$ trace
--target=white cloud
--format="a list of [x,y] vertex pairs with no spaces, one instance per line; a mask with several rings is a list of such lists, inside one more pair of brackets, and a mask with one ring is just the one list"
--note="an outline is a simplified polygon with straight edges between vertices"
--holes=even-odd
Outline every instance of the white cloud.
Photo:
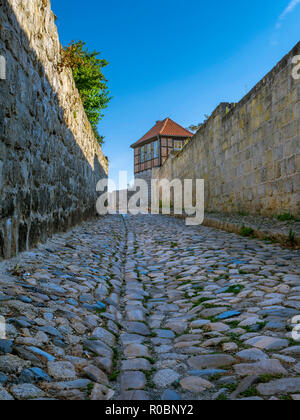
[[[286,8],[280,16],[279,19],[279,21],[283,20],[289,13],[293,12],[293,11],[298,4],[300,4],[300,0],[291,0],[287,7]],[[278,23],[279,25],[279,22]]]
[[276,46],[279,42],[278,38],[278,34],[281,29],[283,25],[283,23],[287,16],[288,15],[294,11],[298,4],[300,4],[300,0],[290,0],[289,4],[287,6],[278,18],[275,27],[274,33],[273,33],[271,38],[270,43],[272,46]]

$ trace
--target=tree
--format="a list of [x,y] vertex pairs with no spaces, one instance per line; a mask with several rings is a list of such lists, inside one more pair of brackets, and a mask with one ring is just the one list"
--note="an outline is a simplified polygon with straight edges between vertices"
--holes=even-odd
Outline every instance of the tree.
[[189,131],[194,132],[196,133],[202,126],[203,125],[201,122],[200,124],[194,125],[189,126],[188,129]]
[[193,124],[187,128],[189,129],[187,130],[191,130],[189,131],[197,133],[200,128],[202,128],[210,117],[210,116],[206,114],[204,116],[205,118],[204,122],[196,124],[197,125]]
[[86,47],[86,43],[82,41],[74,42],[73,40],[62,52],[62,65],[71,68],[76,85],[81,97],[86,114],[90,122],[96,137],[100,145],[103,145],[104,137],[99,134],[97,126],[104,115],[102,110],[106,109],[111,99],[107,84],[107,80],[103,74],[103,68],[107,66],[108,62],[104,59],[97,58],[101,54],[98,52],[89,52]]

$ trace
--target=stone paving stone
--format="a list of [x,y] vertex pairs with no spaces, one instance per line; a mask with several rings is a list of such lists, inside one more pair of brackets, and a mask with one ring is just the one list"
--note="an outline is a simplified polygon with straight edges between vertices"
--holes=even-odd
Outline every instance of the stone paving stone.
[[78,379],[80,380],[70,381],[55,382],[49,383],[43,383],[43,388],[47,390],[51,390],[58,391],[67,390],[69,391],[74,390],[78,390],[86,388],[91,384],[91,381],[86,379]]
[[174,332],[173,332],[169,330],[158,330],[154,329],[153,331],[158,337],[162,338],[171,339],[175,338],[175,336]]
[[205,378],[209,378],[215,376],[226,373],[226,370],[218,369],[203,369],[201,370],[193,370],[186,372],[191,376],[197,376]]
[[255,375],[287,375],[287,370],[283,368],[280,362],[277,360],[268,359],[270,360],[263,360],[259,362],[255,363],[247,364],[239,364],[234,366],[234,370],[237,375],[242,377],[246,376]]
[[111,389],[110,389],[103,385],[97,383],[94,386],[90,397],[91,401],[107,401],[113,399],[115,392]]
[[[298,251],[257,240],[251,240],[203,226],[187,227],[184,221],[164,216],[126,216],[111,215],[84,223],[67,232],[56,235],[45,244],[12,260],[0,263],[0,316],[7,316],[7,341],[0,341],[0,399],[108,400],[189,399],[216,399],[225,394],[228,399],[243,399],[244,393],[256,385],[264,399],[279,399],[291,395],[296,399],[300,392],[299,383],[300,346],[291,341],[292,317],[299,315],[300,289],[300,256]],[[282,379],[273,380],[269,383],[260,383],[262,375],[281,375]],[[24,393],[13,394],[11,388],[30,384],[36,388],[22,388]],[[226,386],[237,386],[238,395],[230,394]]]
[[294,366],[294,370],[299,374],[300,374],[300,362],[298,363]]
[[146,401],[150,400],[148,392],[136,390],[132,390],[130,391],[122,392],[121,395],[116,399],[123,401]]
[[140,358],[138,359],[132,359],[126,360],[122,362],[122,367],[121,369],[125,371],[137,370],[144,371],[149,371],[153,368],[152,367],[149,361],[145,359]]
[[300,392],[300,378],[283,378],[285,379],[275,380],[277,381],[272,381],[266,384],[260,384],[257,388],[258,392],[262,395],[267,396],[278,395],[283,395]]
[[214,385],[208,381],[204,379],[192,376],[191,377],[187,377],[181,380],[180,384],[184,390],[190,391],[194,393],[199,393],[203,392],[208,389],[213,388],[214,388]]
[[163,394],[161,398],[161,400],[170,401],[178,401],[182,400],[182,397],[176,392],[172,390],[166,390]]
[[255,337],[245,342],[245,345],[256,347],[260,349],[269,351],[274,350],[280,350],[288,346],[288,340],[271,337],[263,336],[258,336],[260,337]]
[[21,373],[24,368],[30,367],[31,363],[16,356],[12,355],[8,355],[4,356],[0,356],[0,371],[4,373],[11,374],[16,374]]
[[144,336],[140,336],[136,334],[132,334],[124,333],[120,335],[120,340],[123,346],[125,346],[131,344],[141,344],[145,342],[146,340]]
[[188,325],[186,322],[171,320],[166,323],[166,327],[178,334],[183,334],[187,329]]
[[128,311],[127,312],[127,316],[129,321],[133,321],[136,322],[141,321],[142,323],[145,319],[144,312],[141,310],[130,310]]
[[205,331],[213,331],[224,332],[230,330],[230,327],[228,325],[221,323],[211,323],[204,326],[204,328]]
[[128,371],[121,374],[121,387],[122,391],[133,390],[133,389],[138,390],[142,390],[145,388],[146,382],[146,378],[145,374],[141,372],[136,372]]
[[0,339],[0,354],[10,354],[12,351],[13,346],[13,342],[12,340],[8,340]]
[[225,366],[231,366],[235,363],[235,359],[231,356],[228,355],[216,354],[214,355],[206,355],[194,357],[190,358],[188,361],[189,366],[193,368],[193,369],[212,368],[217,368]]
[[294,346],[287,348],[283,350],[282,349],[282,353],[287,354],[285,355],[296,356],[300,356],[300,345],[298,346]]
[[180,376],[176,371],[169,369],[164,369],[159,371],[154,375],[153,380],[155,384],[158,388],[164,388],[176,382],[180,377]]
[[199,328],[203,328],[206,325],[210,323],[210,321],[208,320],[198,320],[191,322],[190,327],[191,325],[191,328],[195,329]]
[[0,385],[0,401],[9,401],[14,400],[13,396],[10,394]]
[[224,343],[222,346],[223,353],[224,352],[233,352],[237,350],[238,350],[238,345],[235,343]]
[[94,364],[100,368],[102,370],[109,374],[111,374],[113,370],[113,359],[111,358],[96,357],[94,360]]
[[11,392],[14,397],[18,400],[26,400],[38,398],[41,398],[45,396],[45,393],[40,389],[33,385],[29,384],[25,384],[21,385],[15,385],[11,388]]
[[9,377],[8,379],[8,376],[3,373],[0,373],[0,386],[5,385],[8,381]]
[[92,336],[97,339],[102,340],[103,340],[104,343],[112,347],[113,346],[115,345],[115,340],[116,342],[115,336],[108,331],[103,328],[98,327],[93,331]]
[[124,354],[124,356],[128,358],[145,357],[150,357],[150,354],[148,349],[146,346],[139,344],[129,344],[129,345],[125,347]]
[[98,340],[92,341],[94,340],[88,340],[84,342],[84,346],[86,349],[99,356],[107,357],[111,357],[112,358],[113,353],[111,349],[104,343]]
[[76,374],[75,369],[73,364],[69,362],[49,362],[48,365],[48,372],[50,376],[57,380],[73,380],[76,378]]
[[254,362],[269,359],[269,356],[261,350],[259,349],[254,349],[256,348],[252,349],[243,350],[237,353],[236,356],[241,360],[243,361]]
[[87,377],[98,384],[107,385],[109,384],[108,378],[106,374],[95,366],[93,365],[89,365],[83,369],[83,371]]
[[150,334],[150,330],[149,329],[144,323],[138,322],[131,322],[128,327],[127,329],[128,333],[141,335],[146,336],[147,336]]

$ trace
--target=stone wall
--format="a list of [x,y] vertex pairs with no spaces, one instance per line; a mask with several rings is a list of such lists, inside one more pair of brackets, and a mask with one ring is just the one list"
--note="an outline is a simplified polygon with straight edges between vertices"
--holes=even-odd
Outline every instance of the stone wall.
[[6,80],[0,80],[0,258],[8,258],[45,240],[57,231],[65,230],[87,218],[95,214],[96,192],[95,184],[99,179],[107,176],[108,163],[94,137],[93,132],[86,116],[70,70],[59,71],[58,65],[61,59],[59,38],[49,0],[0,0],[0,55],[6,58]]
[[148,185],[148,198],[149,204],[150,206],[151,200],[151,188],[152,174],[154,169],[148,169],[148,170],[135,174],[135,179],[138,179],[146,181]]
[[251,214],[272,215],[287,212],[300,215],[300,79],[296,80],[291,76],[294,66],[292,62],[293,57],[300,54],[300,42],[255,88],[237,104],[222,103],[184,149],[178,154],[169,158],[162,168],[153,170],[153,177],[170,179],[199,178],[205,179],[206,197],[206,210],[220,212],[246,212]]

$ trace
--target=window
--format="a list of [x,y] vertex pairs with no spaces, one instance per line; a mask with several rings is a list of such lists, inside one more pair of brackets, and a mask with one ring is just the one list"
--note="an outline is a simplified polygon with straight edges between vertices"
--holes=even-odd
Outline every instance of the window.
[[152,158],[152,145],[150,142],[147,146],[147,160],[151,160]]
[[143,145],[140,150],[141,152],[141,163],[144,163],[145,161],[145,148]]
[[174,143],[174,150],[177,151],[178,151],[182,150],[183,146],[183,141],[179,140],[175,140]]
[[153,144],[154,149],[153,153],[153,157],[155,158],[159,157],[159,150],[158,141],[155,141]]

